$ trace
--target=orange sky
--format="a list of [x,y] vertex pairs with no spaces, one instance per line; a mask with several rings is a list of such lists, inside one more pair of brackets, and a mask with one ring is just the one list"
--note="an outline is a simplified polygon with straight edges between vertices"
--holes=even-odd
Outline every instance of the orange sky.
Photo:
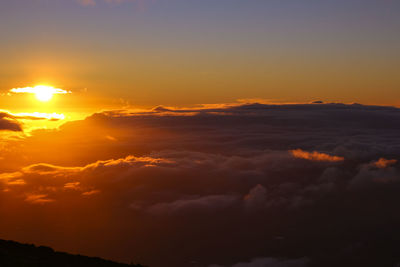
[[[373,0],[361,3],[350,3],[346,1],[302,4],[292,3],[247,1],[236,5],[224,5],[225,0],[211,5],[189,2],[185,6],[174,0],[165,5],[163,1],[141,1],[139,5],[134,1],[94,1],[89,4],[76,1],[7,1],[1,3],[0,19],[2,35],[8,34],[0,46],[3,52],[0,64],[0,100],[2,108],[15,112],[91,112],[107,108],[118,108],[129,105],[136,107],[151,107],[159,105],[178,106],[189,106],[197,104],[234,102],[238,99],[265,99],[280,102],[306,102],[317,100],[328,102],[357,102],[366,104],[399,105],[400,97],[398,68],[400,40],[397,33],[400,22],[396,9],[400,7],[397,2],[391,1],[380,2]],[[72,95],[56,97],[50,105],[42,106],[19,97],[6,95],[11,88],[32,86],[45,84],[72,91]],[[30,23],[21,24],[24,19]]]

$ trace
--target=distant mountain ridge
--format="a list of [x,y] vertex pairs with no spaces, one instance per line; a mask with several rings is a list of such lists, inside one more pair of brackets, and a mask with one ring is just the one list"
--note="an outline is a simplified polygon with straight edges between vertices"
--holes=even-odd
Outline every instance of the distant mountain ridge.
[[145,267],[144,265],[136,264],[124,264],[102,259],[97,257],[90,257],[79,255],[74,255],[62,252],[55,252],[52,248],[43,246],[37,246],[30,244],[22,244],[17,242],[4,240],[0,240],[0,266],[4,267],[79,267],[93,266],[106,267]]

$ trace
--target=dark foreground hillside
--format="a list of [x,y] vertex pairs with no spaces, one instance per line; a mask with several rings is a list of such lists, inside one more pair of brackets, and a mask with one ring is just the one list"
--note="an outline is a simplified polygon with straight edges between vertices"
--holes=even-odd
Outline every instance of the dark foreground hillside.
[[12,241],[0,240],[0,267],[6,267],[10,266],[15,267],[70,267],[90,266],[111,267],[144,267],[143,265],[137,264],[123,264],[101,259],[102,258],[90,257],[59,252],[55,252],[52,248],[41,246],[37,247],[29,244],[23,244]]

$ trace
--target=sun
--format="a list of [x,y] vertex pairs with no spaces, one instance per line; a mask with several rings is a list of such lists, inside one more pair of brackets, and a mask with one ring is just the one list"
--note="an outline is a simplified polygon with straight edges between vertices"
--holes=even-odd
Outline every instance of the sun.
[[46,102],[51,100],[53,96],[55,88],[48,86],[39,85],[34,87],[35,91],[34,93],[36,98],[40,101],[45,102]]

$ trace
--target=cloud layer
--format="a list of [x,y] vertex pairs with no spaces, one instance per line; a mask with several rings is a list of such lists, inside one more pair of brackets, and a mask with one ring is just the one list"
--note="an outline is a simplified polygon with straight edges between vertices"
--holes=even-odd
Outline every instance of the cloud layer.
[[0,173],[0,211],[11,215],[0,222],[0,235],[8,238],[51,245],[59,249],[127,261],[142,262],[152,266],[393,266],[400,262],[396,241],[400,236],[398,225],[400,220],[395,203],[400,201],[400,167],[398,161],[400,154],[400,110],[390,107],[332,104],[271,105],[255,104],[206,106],[190,109],[158,107],[148,111],[109,111],[95,114],[82,121],[65,123],[58,131],[37,131],[31,136],[12,144],[0,154],[4,161],[14,162],[14,168]]

